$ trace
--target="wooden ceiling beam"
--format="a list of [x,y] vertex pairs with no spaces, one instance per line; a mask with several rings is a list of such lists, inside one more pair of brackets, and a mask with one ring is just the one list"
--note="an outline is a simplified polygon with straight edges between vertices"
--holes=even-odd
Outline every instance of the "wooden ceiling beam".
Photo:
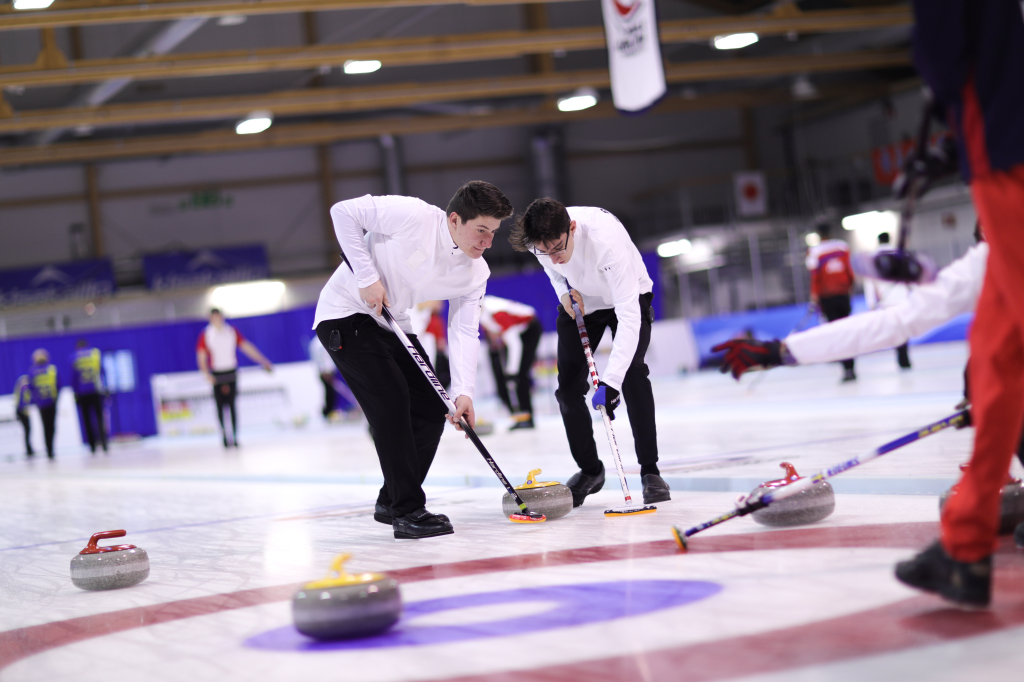
[[[47,147],[23,147],[0,149],[0,167],[109,161],[130,158],[187,154],[227,153],[326,144],[361,139],[373,139],[382,134],[403,135],[457,131],[474,129],[531,125],[609,118],[619,116],[610,102],[602,102],[592,108],[577,112],[559,112],[548,102],[540,106],[502,110],[479,115],[453,115],[382,117],[350,122],[277,125],[258,135],[238,135],[229,129],[201,133],[112,139],[57,144]],[[652,115],[672,114],[690,111],[784,104],[791,101],[791,93],[785,88],[714,93],[693,98],[669,97],[652,111]],[[845,95],[857,90],[876,97],[886,94],[886,87],[875,84],[821,89],[821,98]]]
[[[45,10],[14,10],[11,4],[0,6],[0,30],[25,29],[161,21],[197,16],[261,15],[291,13],[448,5],[498,5],[521,4],[522,0],[148,0],[144,4],[134,0],[57,0]],[[542,2],[567,2],[576,0],[538,0]]]
[[[568,92],[580,87],[608,88],[610,84],[607,69],[497,78],[371,86],[360,88],[314,88],[257,95],[204,98],[109,105],[100,107],[26,110],[0,120],[0,133],[16,133],[53,128],[88,126],[95,128],[125,125],[207,120],[231,120],[255,110],[270,110],[277,117],[347,113],[400,108],[428,103],[482,100],[521,96],[550,95]],[[901,51],[872,51],[816,55],[811,59],[804,55],[699,61],[666,65],[666,81],[676,84],[743,78],[904,66],[910,63],[909,52]]]
[[[387,67],[504,59],[532,54],[605,48],[603,26],[576,28],[493,32],[445,36],[371,40],[340,45],[324,45],[124,58],[77,60],[62,68],[42,68],[40,64],[9,66],[0,66],[0,87],[37,87],[99,82],[116,78],[130,78],[138,80],[210,76],[319,68],[323,66],[340,66],[348,59],[378,59]],[[667,21],[658,24],[663,44],[708,40],[718,34],[752,31],[764,35],[783,35],[793,31],[800,33],[834,32],[878,29],[911,24],[912,16],[906,7],[884,8],[869,10],[841,10],[749,17]]]
[[[351,140],[375,138],[382,134],[404,135],[609,118],[619,115],[610,102],[603,102],[592,108],[577,112],[559,112],[549,103],[537,107],[508,109],[480,115],[449,115],[382,117],[351,122],[277,125],[258,135],[238,135],[228,129],[195,134],[154,136],[66,143],[43,147],[0,148],[0,167],[68,163],[183,154],[225,153],[334,143]],[[787,101],[789,91],[777,89],[721,93],[691,99],[671,98],[664,101],[651,113],[661,114],[708,109],[729,108]]]

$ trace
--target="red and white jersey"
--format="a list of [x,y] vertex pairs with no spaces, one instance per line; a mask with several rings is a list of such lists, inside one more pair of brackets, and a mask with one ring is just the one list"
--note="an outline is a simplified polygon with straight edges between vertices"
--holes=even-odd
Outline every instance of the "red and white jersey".
[[210,323],[200,335],[196,347],[197,351],[202,350],[206,351],[209,357],[209,364],[211,371],[229,371],[237,369],[237,349],[245,340],[238,330],[227,324],[219,329]]
[[511,330],[515,330],[521,333],[523,328],[536,318],[536,310],[530,306],[516,301],[489,295],[485,295],[482,302],[480,323],[488,332],[498,335],[502,335]]
[[811,273],[811,294],[820,298],[841,295],[849,295],[854,283],[854,276],[850,261],[849,247],[846,242],[836,239],[828,239],[809,249],[806,261],[806,267]]

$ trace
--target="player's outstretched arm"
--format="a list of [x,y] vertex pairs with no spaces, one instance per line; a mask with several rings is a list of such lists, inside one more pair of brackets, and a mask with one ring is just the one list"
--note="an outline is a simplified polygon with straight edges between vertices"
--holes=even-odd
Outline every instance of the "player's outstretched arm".
[[762,341],[747,339],[734,339],[717,345],[712,348],[713,352],[725,352],[721,369],[722,373],[730,372],[735,379],[739,380],[743,373],[750,370],[759,369],[769,369],[784,364],[796,364],[791,359],[782,342],[777,339],[770,341]]
[[272,363],[260,352],[254,344],[247,340],[244,340],[238,348],[248,357],[255,362],[259,364],[267,371],[272,371],[273,367]]

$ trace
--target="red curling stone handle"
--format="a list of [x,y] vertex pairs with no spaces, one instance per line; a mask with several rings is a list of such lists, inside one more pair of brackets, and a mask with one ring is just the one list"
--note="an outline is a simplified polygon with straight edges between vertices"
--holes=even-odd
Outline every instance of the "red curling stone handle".
[[96,533],[92,535],[86,548],[82,549],[80,554],[92,554],[106,552],[134,549],[136,547],[130,544],[99,547],[97,544],[99,540],[122,537],[126,535],[126,530],[111,530]]

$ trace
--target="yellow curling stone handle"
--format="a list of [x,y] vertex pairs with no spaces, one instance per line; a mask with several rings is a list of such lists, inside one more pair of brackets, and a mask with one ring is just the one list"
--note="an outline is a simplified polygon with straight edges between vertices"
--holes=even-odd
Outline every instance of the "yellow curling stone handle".
[[515,490],[520,490],[555,486],[560,484],[555,481],[537,482],[537,476],[543,471],[540,469],[536,469],[528,472],[528,476],[526,481],[523,485],[516,486]]
[[332,563],[331,571],[324,579],[305,584],[303,589],[322,589],[367,583],[385,579],[385,575],[377,573],[366,573],[355,575],[347,573],[344,569],[344,563],[351,558],[351,553],[344,553],[336,556]]

